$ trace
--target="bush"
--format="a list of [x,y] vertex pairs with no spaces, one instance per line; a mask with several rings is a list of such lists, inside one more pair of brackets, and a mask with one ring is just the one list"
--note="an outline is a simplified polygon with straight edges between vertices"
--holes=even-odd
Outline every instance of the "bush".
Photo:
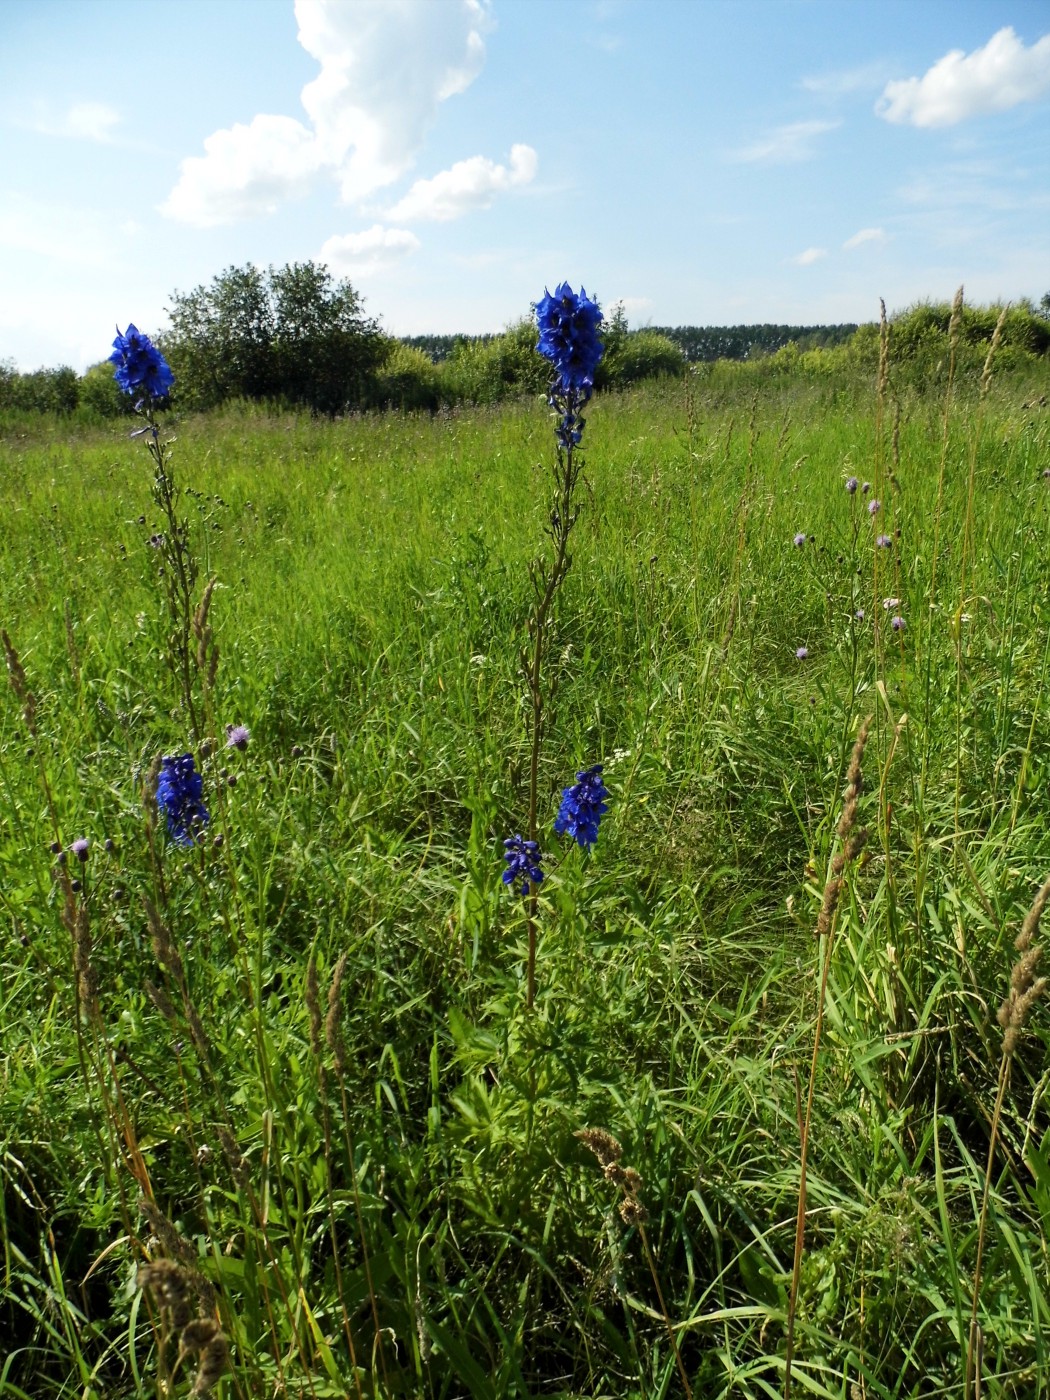
[[134,399],[121,391],[114,378],[113,365],[106,361],[88,367],[79,384],[79,406],[103,418],[112,418],[129,414],[133,411]]
[[41,369],[27,373],[19,373],[10,361],[0,363],[0,411],[23,411],[68,414],[77,408],[79,396],[79,381],[75,371],[69,365],[51,369]]
[[686,360],[684,352],[665,335],[652,330],[627,331],[618,307],[604,331],[605,353],[595,382],[598,388],[621,388],[644,379],[670,376],[679,377],[685,372]]
[[537,331],[531,315],[512,325],[502,334],[489,339],[461,340],[441,367],[440,381],[446,398],[451,401],[464,401],[479,404],[496,403],[514,393],[520,394],[543,392],[548,388],[549,364],[536,353]]
[[373,403],[376,408],[408,411],[417,410],[436,411],[441,402],[440,370],[423,350],[398,341],[389,342],[385,361],[375,380]]

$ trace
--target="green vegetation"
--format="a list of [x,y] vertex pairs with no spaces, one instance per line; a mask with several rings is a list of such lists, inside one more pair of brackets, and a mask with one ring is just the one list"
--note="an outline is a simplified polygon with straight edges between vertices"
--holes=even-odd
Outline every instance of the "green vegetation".
[[[554,438],[540,389],[500,406],[326,419],[241,405],[176,421],[175,463],[202,587],[214,576],[200,689],[208,836],[199,848],[169,845],[143,797],[156,759],[188,749],[190,724],[166,661],[171,622],[158,580],[148,454],[118,425],[8,414],[0,441],[0,585],[12,683],[0,693],[0,1269],[0,1400],[188,1395],[198,1362],[168,1341],[170,1319],[135,1282],[144,1258],[171,1258],[230,1340],[231,1369],[214,1393],[226,1397],[649,1397],[684,1393],[666,1320],[697,1400],[782,1395],[805,1107],[822,973],[828,963],[808,1148],[808,1205],[794,1328],[793,1393],[827,1397],[963,1395],[980,1221],[985,1220],[978,1307],[983,1397],[1046,1397],[1050,1383],[1048,1004],[1036,1000],[1009,1062],[995,1012],[1009,991],[1015,936],[1049,868],[1050,428],[1046,359],[1000,332],[1003,373],[982,377],[987,347],[929,321],[930,384],[895,354],[878,382],[879,338],[710,366],[595,398],[588,410],[584,504],[548,648],[554,690],[540,772],[547,852],[560,790],[577,768],[603,760],[612,804],[593,855],[552,858],[541,890],[536,1007],[525,1011],[525,910],[501,883],[501,838],[522,828],[529,777],[520,662]],[[435,365],[403,346],[385,361],[391,400],[411,404],[452,365],[473,388],[529,371],[523,330]],[[871,715],[856,821],[868,829],[819,942],[813,933],[836,862],[849,753]],[[612,1133],[641,1182],[604,1172],[580,1130]],[[224,747],[227,723],[252,729],[246,752]],[[81,835],[92,843],[82,867],[68,849]]]
[[[322,265],[307,263],[277,269],[231,268],[189,294],[172,293],[171,328],[158,341],[176,374],[175,407],[184,412],[209,410],[242,400],[278,408],[301,407],[332,416],[369,409],[428,410],[489,405],[545,389],[545,363],[534,354],[536,335],[532,318],[527,316],[498,335],[386,337],[365,313],[361,299],[347,281],[336,281]],[[619,390],[649,378],[681,378],[690,363],[703,368],[722,361],[768,362],[767,372],[775,376],[799,372],[831,379],[877,368],[878,325],[629,328],[622,307],[613,307],[603,332],[607,350],[595,384],[601,390]],[[113,385],[111,368],[103,361],[79,377],[68,367],[22,374],[0,361],[0,417],[41,412],[66,414],[88,424],[129,413],[129,402]],[[891,318],[891,349],[900,382],[921,391],[943,393],[948,373],[950,305],[921,303]],[[1007,309],[996,353],[1000,370],[1033,369],[1050,354],[1050,314],[1026,301]],[[954,370],[962,378],[979,376],[1002,307],[963,307]]]

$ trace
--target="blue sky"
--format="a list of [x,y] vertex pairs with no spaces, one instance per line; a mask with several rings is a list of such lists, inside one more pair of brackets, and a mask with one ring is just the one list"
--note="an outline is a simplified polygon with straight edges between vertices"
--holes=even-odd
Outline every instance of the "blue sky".
[[1040,296],[1050,289],[1050,4],[1041,0],[470,0],[0,0],[0,355],[24,369],[67,362],[80,369],[106,355],[117,322],[160,331],[172,290],[188,291],[228,266],[322,260],[361,291],[390,334],[494,331],[525,314],[547,284],[582,281],[607,309],[622,300],[632,325],[860,321],[926,297],[948,300],[961,282],[974,302]]

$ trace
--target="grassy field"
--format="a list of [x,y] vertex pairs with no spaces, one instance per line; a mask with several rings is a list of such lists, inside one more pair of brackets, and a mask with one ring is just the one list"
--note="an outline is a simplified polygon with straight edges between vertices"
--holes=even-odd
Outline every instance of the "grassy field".
[[[854,1400],[963,1394],[968,1357],[984,1398],[1050,1394],[1050,1016],[1037,999],[1007,1059],[996,1012],[1009,991],[1015,938],[1050,865],[1050,730],[1046,724],[1050,606],[1050,410],[1034,402],[1047,383],[1007,376],[917,392],[838,378],[766,375],[745,364],[597,399],[588,413],[582,510],[554,619],[540,785],[549,876],[541,888],[536,1006],[525,1009],[526,905],[501,884],[502,839],[526,826],[529,744],[520,660],[531,597],[527,564],[542,548],[554,440],[543,399],[491,410],[328,422],[242,410],[176,424],[175,462],[220,653],[213,687],[197,679],[208,834],[188,850],[167,842],[149,807],[151,764],[194,747],[183,697],[164,660],[170,624],[157,583],[148,453],[119,430],[66,433],[56,420],[8,422],[0,439],[0,615],[16,659],[0,705],[0,1236],[0,1399],[203,1394],[206,1351],[136,1273],[146,1260],[174,1259],[192,1312],[221,1322],[230,1362],[214,1393],[226,1397],[420,1396],[755,1397],[783,1395],[807,1097],[806,1213],[793,1326],[792,1393]],[[562,786],[599,761],[612,796],[596,849],[584,856],[550,832]],[[849,756],[869,715],[862,792],[842,825]],[[622,1167],[608,1172],[577,1133],[600,1127],[622,1144]],[[227,723],[251,728],[246,752],[223,746]]]

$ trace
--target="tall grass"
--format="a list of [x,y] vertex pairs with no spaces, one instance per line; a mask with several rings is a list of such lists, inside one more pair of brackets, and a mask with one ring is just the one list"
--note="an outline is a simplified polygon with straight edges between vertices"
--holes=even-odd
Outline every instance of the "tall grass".
[[[541,888],[541,981],[526,1013],[527,916],[500,884],[500,840],[527,805],[531,753],[518,671],[551,434],[542,400],[433,417],[375,416],[332,423],[240,410],[178,424],[178,480],[188,488],[201,580],[218,576],[209,618],[220,652],[202,761],[212,826],[199,848],[168,848],[142,800],[154,759],[189,746],[189,722],[164,660],[169,624],[155,585],[148,462],[121,434],[21,419],[0,440],[0,613],[36,711],[10,686],[0,698],[0,1174],[0,1397],[186,1395],[204,1368],[148,1261],[174,1263],[192,1315],[214,1320],[230,1343],[222,1396],[664,1396],[744,1397],[783,1393],[790,1294],[795,1391],[846,1398],[960,1394],[977,1327],[982,1396],[1043,1396],[1048,1389],[1050,1171],[1045,1004],[1033,1005],[1005,1076],[996,1010],[1008,991],[1015,932],[1047,872],[1047,705],[1050,421],[1025,380],[955,378],[935,396],[894,383],[891,338],[885,382],[729,367],[596,400],[588,416],[586,502],[546,648],[554,690],[538,787],[548,831],[568,769],[603,758],[613,800],[591,859],[567,859]],[[859,814],[871,835],[839,897],[834,939],[813,943],[858,727],[871,713]],[[622,1144],[641,1218],[576,1135],[600,1128]],[[805,1245],[792,1287],[804,1121],[807,1126]],[[252,729],[246,753],[222,747],[227,722]],[[79,835],[92,842],[82,867],[68,848]]]

